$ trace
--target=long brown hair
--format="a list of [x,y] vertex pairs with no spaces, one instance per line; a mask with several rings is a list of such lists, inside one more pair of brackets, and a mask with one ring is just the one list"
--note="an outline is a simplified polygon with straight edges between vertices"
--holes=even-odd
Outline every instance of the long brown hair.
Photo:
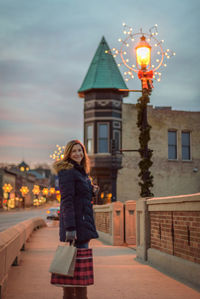
[[88,173],[90,172],[90,165],[88,156],[84,145],[78,140],[73,140],[69,141],[65,147],[64,152],[64,154],[63,161],[67,161],[70,156],[72,149],[74,145],[79,144],[81,147],[83,151],[84,156],[81,162],[81,164],[84,168],[85,172]]

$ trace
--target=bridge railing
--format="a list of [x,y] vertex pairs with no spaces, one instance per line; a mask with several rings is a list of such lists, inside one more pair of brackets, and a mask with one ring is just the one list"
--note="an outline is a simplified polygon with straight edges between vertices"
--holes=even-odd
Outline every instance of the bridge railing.
[[2,298],[6,292],[6,288],[8,276],[8,271],[12,265],[17,265],[19,261],[20,257],[20,252],[25,249],[25,245],[31,234],[34,230],[46,225],[46,222],[42,218],[36,217],[29,220],[27,220],[16,225],[1,232],[0,233],[0,298]]
[[100,205],[94,205],[94,211],[95,221],[96,225],[100,238],[109,244],[114,245],[125,245],[123,244],[131,245],[135,245],[136,241],[136,223],[135,225],[136,217],[136,201],[127,201],[126,203],[118,202],[114,202],[110,204]]
[[143,260],[147,260],[149,262],[165,271],[184,279],[192,283],[200,286],[200,193],[196,194],[177,196],[165,197],[146,199],[139,199],[136,204],[137,217],[136,224],[137,229],[136,233],[137,237],[137,257]]

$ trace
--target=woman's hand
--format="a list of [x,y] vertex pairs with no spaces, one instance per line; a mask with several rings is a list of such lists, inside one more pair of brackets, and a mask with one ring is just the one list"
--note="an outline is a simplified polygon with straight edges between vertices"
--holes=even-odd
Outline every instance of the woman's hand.
[[100,189],[98,185],[93,185],[93,191],[94,195],[97,195],[99,191],[99,189]]
[[76,238],[76,230],[72,230],[74,231],[66,231],[66,240],[67,242],[71,242],[75,240]]

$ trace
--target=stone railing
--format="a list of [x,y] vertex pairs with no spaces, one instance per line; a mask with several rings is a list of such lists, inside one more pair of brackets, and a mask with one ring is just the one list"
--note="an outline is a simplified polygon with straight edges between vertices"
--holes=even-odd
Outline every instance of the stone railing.
[[136,232],[135,217],[136,201],[128,201],[124,204],[121,202],[115,202],[110,204],[102,205],[94,205],[94,211],[95,221],[98,232],[101,239],[108,243],[112,245],[125,245],[123,244],[134,245],[136,242]]
[[139,199],[136,204],[137,216],[136,227],[137,225],[137,257],[147,261],[170,273],[172,273],[194,284],[198,285],[200,281],[200,193],[197,194],[187,195],[182,196],[166,197],[147,199]]
[[43,226],[46,226],[46,222],[41,218],[37,217],[20,223],[1,232],[0,233],[0,298],[4,298],[4,293],[5,295],[8,276],[8,271],[12,265],[17,265],[19,261],[20,255],[20,251],[25,250],[25,246],[26,242],[30,236],[33,231],[34,230]]

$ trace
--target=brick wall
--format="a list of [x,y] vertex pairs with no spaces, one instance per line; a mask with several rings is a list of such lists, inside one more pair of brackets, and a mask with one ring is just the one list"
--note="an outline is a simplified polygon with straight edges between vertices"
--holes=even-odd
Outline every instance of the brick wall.
[[96,227],[98,231],[110,234],[112,234],[112,216],[111,212],[95,212],[94,214]]
[[193,262],[200,263],[200,211],[186,211],[182,212],[176,211],[151,211],[150,214],[151,231],[150,238],[150,247],[167,253],[173,255],[180,257]]

